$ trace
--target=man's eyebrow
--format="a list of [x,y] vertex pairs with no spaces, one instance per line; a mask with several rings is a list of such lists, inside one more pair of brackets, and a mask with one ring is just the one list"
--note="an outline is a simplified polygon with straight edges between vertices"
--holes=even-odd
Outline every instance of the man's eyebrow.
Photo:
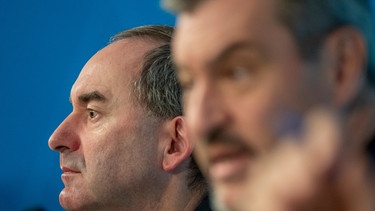
[[[260,47],[252,43],[244,41],[239,41],[241,42],[236,42],[231,44],[228,46],[221,52],[210,60],[204,64],[206,68],[210,70],[215,69],[216,66],[222,64],[222,62],[226,60],[230,55],[237,51],[242,50],[249,50],[256,51]],[[175,62],[175,64],[177,68],[176,70],[178,74],[185,71],[189,71],[189,67],[184,65],[176,64]]]
[[254,50],[258,49],[256,45],[253,43],[247,42],[243,42],[243,41],[241,42],[236,42],[228,46],[211,60],[207,63],[207,67],[211,68],[224,61],[228,56],[237,51],[242,50]]
[[[85,93],[78,96],[78,99],[80,103],[87,103],[91,101],[96,101],[103,102],[107,101],[107,99],[103,94],[98,91],[90,91],[92,92]],[[71,97],[69,100],[71,101]]]

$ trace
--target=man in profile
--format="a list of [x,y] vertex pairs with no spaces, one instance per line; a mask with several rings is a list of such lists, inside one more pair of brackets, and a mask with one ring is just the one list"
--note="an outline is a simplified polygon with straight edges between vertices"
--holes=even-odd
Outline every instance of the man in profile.
[[132,210],[136,211],[147,210],[205,210],[206,185],[191,156],[193,144],[187,137],[185,121],[182,115],[181,92],[175,76],[170,56],[170,42],[173,28],[166,26],[144,26],[123,31],[113,37],[110,44],[98,52],[86,63],[71,90],[70,99],[74,109],[53,133],[49,141],[50,149],[60,152],[60,165],[63,172],[62,179],[65,186],[59,197],[60,203],[65,210]]
[[172,0],[165,0],[165,5],[178,14],[177,29],[173,43],[173,52],[179,79],[183,88],[185,114],[189,132],[196,143],[196,160],[212,186],[217,208],[232,210],[252,210],[256,211],[331,210],[370,211],[375,210],[374,164],[375,122],[375,77],[374,26],[370,12],[369,0]]

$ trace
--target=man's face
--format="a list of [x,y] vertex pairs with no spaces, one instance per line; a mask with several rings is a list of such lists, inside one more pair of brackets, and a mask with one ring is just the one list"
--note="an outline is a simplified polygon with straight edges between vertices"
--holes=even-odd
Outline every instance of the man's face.
[[266,155],[275,143],[286,131],[297,130],[299,117],[305,113],[309,107],[325,98],[321,93],[325,93],[324,86],[325,81],[320,77],[323,71],[319,72],[313,68],[318,64],[308,65],[301,59],[295,40],[286,27],[278,21],[275,2],[270,0],[220,0],[210,1],[203,1],[193,12],[180,15],[177,25],[177,30],[173,46],[174,54],[178,70],[178,76],[184,91],[184,105],[187,123],[193,140],[197,141],[195,154],[200,167],[215,188],[226,189],[234,191],[242,185],[255,169],[257,159]]
[[106,47],[91,58],[82,70],[71,91],[71,102],[73,106],[73,111],[61,124],[52,135],[49,141],[50,148],[60,152],[60,164],[63,171],[62,178],[65,187],[60,194],[60,203],[66,210],[92,210],[99,208],[106,210],[115,209],[122,205],[129,207],[138,200],[142,200],[146,193],[152,193],[154,187],[160,188],[159,185],[164,185],[157,179],[162,177],[161,169],[158,165],[159,155],[159,149],[156,135],[158,129],[156,120],[146,116],[145,112],[134,99],[131,89],[134,79],[139,74],[144,54],[157,45],[145,40],[131,38],[116,42]]

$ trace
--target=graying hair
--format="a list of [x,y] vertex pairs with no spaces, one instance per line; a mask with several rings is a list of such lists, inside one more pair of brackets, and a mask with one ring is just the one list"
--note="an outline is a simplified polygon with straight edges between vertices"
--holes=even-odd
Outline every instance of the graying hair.
[[143,38],[169,43],[171,42],[172,36],[174,29],[174,27],[165,25],[144,25],[146,26],[142,26],[129,29],[120,32],[116,34],[112,37],[110,39],[110,43],[120,40],[133,37]]
[[146,105],[147,109],[160,118],[167,119],[182,115],[181,95],[182,96],[180,84],[178,83],[171,56],[170,44],[165,44],[154,49],[147,53],[145,57],[141,73],[139,79],[136,81],[135,86],[140,102]]
[[182,115],[181,94],[182,96],[181,89],[178,83],[171,57],[170,44],[174,28],[169,26],[161,25],[148,25],[134,28],[120,32],[110,39],[111,43],[122,39],[138,37],[139,38],[152,40],[160,42],[160,46],[153,49],[146,53],[143,62],[139,77],[134,82],[133,93],[139,102],[150,114],[158,117],[164,120],[176,117],[177,116]]
[[[117,34],[110,39],[111,43],[124,39],[131,38],[137,38],[148,39],[161,42],[159,46],[147,52],[143,60],[143,64],[139,75],[134,82],[134,96],[150,115],[157,117],[162,121],[174,118],[174,117],[183,115],[182,106],[182,91],[177,79],[173,62],[171,56],[170,44],[174,28],[170,26],[160,25],[151,25],[147,26],[143,26],[126,30]],[[192,156],[192,160],[189,165],[189,178],[188,185],[193,189],[206,189],[206,183]]]

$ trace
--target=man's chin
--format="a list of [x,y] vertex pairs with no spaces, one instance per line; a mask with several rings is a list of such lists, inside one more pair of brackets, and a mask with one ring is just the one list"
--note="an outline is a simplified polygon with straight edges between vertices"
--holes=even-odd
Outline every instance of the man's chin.
[[213,163],[208,167],[209,182],[211,186],[211,192],[213,204],[213,207],[220,211],[230,211],[234,210],[231,205],[235,205],[237,200],[241,197],[241,192],[243,192],[249,178],[249,169],[252,163],[252,158],[249,154],[243,153],[237,153],[237,156],[230,156],[230,159],[223,159],[223,161]]
[[231,206],[236,203],[236,199],[239,193],[238,191],[239,191],[236,185],[232,184],[222,184],[220,185],[216,185],[210,193],[212,206],[215,210],[222,211],[232,211],[236,210]]
[[83,208],[82,197],[77,195],[80,195],[77,190],[72,190],[71,188],[67,188],[65,187],[61,192],[59,196],[59,200],[60,204],[64,209],[68,211],[73,210],[84,210]]

